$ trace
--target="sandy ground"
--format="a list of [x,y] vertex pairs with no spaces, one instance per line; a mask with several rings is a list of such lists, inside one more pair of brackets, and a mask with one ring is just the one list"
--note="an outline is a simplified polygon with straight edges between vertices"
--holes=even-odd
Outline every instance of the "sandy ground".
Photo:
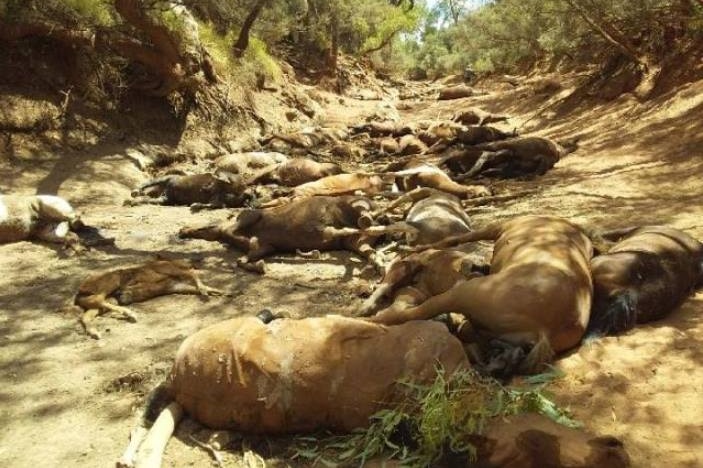
[[[0,161],[0,186],[5,193],[59,193],[83,211],[85,220],[117,238],[116,248],[97,249],[83,256],[67,258],[59,248],[25,242],[0,246],[0,367],[3,378],[0,399],[0,467],[112,466],[125,446],[142,395],[167,372],[172,355],[183,338],[206,325],[268,307],[294,317],[328,314],[349,314],[362,302],[358,295],[371,278],[360,259],[346,253],[325,254],[320,260],[278,256],[269,261],[269,272],[263,277],[231,267],[237,255],[215,243],[178,240],[174,234],[183,226],[226,217],[224,210],[194,214],[181,207],[122,207],[130,189],[146,177],[125,156],[126,147],[119,144]],[[523,197],[470,211],[477,224],[530,212],[564,216],[590,227],[617,227],[642,223],[667,223],[703,239],[703,83],[698,81],[642,106],[627,98],[574,110],[569,108],[568,89],[558,96],[535,96],[530,87],[492,89],[488,95],[451,102],[417,101],[401,112],[404,118],[437,118],[474,104],[516,116],[505,126],[556,137],[582,135],[580,150],[564,159],[546,176],[533,180],[495,183],[497,192],[527,193]],[[551,387],[556,397],[593,431],[622,438],[636,467],[703,467],[703,293],[699,293],[666,319],[621,336],[586,344],[557,362],[567,375]],[[204,299],[196,296],[169,296],[134,305],[140,321],[131,324],[108,316],[99,318],[100,342],[86,338],[75,317],[57,312],[70,301],[80,281],[91,272],[141,261],[156,252],[199,259],[204,282],[232,293],[232,297]],[[205,439],[207,432],[187,421],[168,445],[164,466],[211,466],[210,456],[191,441],[190,435]],[[359,116],[373,112],[377,104],[345,98],[343,105],[332,99],[327,115],[330,122],[357,123]],[[225,466],[250,466],[241,453],[252,441],[237,439],[225,457]],[[284,460],[270,460],[271,465],[285,465]]]

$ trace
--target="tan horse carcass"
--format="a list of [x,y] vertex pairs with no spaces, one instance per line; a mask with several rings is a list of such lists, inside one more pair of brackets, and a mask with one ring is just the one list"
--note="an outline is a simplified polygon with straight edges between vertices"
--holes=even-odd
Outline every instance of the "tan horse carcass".
[[576,226],[561,218],[544,216],[523,216],[424,247],[441,248],[465,242],[484,240],[496,241],[489,275],[460,282],[447,292],[433,297],[418,306],[404,310],[387,310],[370,319],[378,323],[393,324],[410,320],[427,319],[443,313],[456,312],[465,315],[476,329],[513,346],[531,346],[529,353],[519,364],[519,371],[527,373],[536,372],[557,353],[570,349],[578,344],[585,332],[589,319],[593,290],[589,264],[593,251],[589,238]]
[[[266,323],[254,317],[236,318],[207,327],[185,340],[177,352],[174,365],[165,387],[172,402],[155,422],[139,453],[141,461],[137,466],[158,467],[167,441],[184,411],[199,422],[212,429],[228,429],[251,433],[277,434],[325,429],[347,431],[368,425],[369,417],[379,410],[397,404],[404,395],[402,381],[433,383],[439,369],[448,375],[470,367],[461,344],[441,323],[424,321],[412,322],[397,326],[384,326],[338,315],[298,320],[281,319]],[[132,466],[146,430],[142,426],[135,431],[119,466]]]

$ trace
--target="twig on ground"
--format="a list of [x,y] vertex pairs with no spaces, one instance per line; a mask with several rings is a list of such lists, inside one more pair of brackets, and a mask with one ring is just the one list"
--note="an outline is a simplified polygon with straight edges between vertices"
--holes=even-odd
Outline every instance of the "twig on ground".
[[199,447],[206,451],[214,460],[217,466],[222,467],[224,466],[224,461],[220,453],[216,450],[209,444],[203,442],[194,437],[192,434],[189,434],[189,439],[195,444]]
[[527,190],[525,191],[500,195],[496,195],[477,198],[470,199],[462,201],[462,206],[466,207],[469,206],[478,206],[485,205],[489,204],[493,202],[506,201],[512,200],[524,197],[538,193],[538,190]]

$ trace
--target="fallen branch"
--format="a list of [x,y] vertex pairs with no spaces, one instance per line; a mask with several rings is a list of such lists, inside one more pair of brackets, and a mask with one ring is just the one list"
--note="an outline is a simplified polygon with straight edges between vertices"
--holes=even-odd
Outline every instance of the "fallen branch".
[[195,444],[199,447],[206,451],[213,459],[218,467],[224,467],[224,461],[220,453],[213,447],[209,444],[201,441],[196,438],[191,434],[189,434],[189,439]]
[[462,206],[466,207],[469,206],[477,206],[486,205],[495,202],[499,202],[512,200],[535,194],[539,192],[538,190],[527,190],[521,192],[509,194],[497,195],[483,197],[464,200],[462,202]]

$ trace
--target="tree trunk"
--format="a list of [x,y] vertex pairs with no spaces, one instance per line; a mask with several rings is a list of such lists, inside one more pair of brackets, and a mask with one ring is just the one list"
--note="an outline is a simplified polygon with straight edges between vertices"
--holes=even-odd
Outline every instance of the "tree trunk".
[[360,53],[363,56],[365,56],[382,49],[390,44],[395,36],[402,31],[402,28],[398,28],[390,33],[387,37],[382,40],[379,45],[370,48]]
[[155,20],[146,13],[147,7],[142,0],[114,0],[115,9],[125,21],[147,37],[150,43],[145,43],[131,39],[120,39],[113,36],[107,43],[121,55],[141,63],[161,80],[160,84],[143,90],[158,96],[166,96],[175,91],[181,91],[192,95],[203,83],[199,76],[201,71],[208,82],[213,83],[218,81],[208,54],[200,44],[196,23],[189,11],[181,5],[173,4],[169,12],[181,20],[181,30],[177,33]]
[[327,61],[329,70],[334,73],[338,68],[337,64],[338,58],[339,38],[339,34],[338,19],[336,11],[333,10],[331,13],[330,28],[330,32],[331,44]]
[[661,70],[661,66],[657,65],[655,60],[644,53],[639,52],[631,43],[623,33],[619,31],[616,27],[604,20],[597,20],[581,5],[575,0],[565,0],[594,30],[610,43],[617,47],[619,51],[636,63],[640,69],[642,76],[640,83],[634,93],[640,97],[646,97],[652,90],[656,84],[656,80]]
[[250,30],[263,9],[269,2],[271,0],[257,0],[257,1],[253,8],[246,17],[241,29],[237,40],[233,47],[233,53],[236,58],[241,58],[249,45]]
[[620,51],[632,60],[639,64],[643,65],[640,54],[637,51],[627,40],[624,35],[613,26],[604,21],[596,21],[588,11],[574,0],[566,0],[567,3],[597,32],[606,40],[617,47]]
[[93,47],[95,39],[95,35],[93,31],[71,29],[42,22],[30,23],[12,23],[0,22],[0,40],[7,41],[14,41],[22,39],[26,37],[35,36],[46,37],[72,46]]
[[448,2],[450,13],[454,22],[455,27],[459,24],[460,14],[459,10],[456,4],[455,3],[456,0],[448,0]]
[[[200,44],[196,23],[189,11],[181,4],[171,4],[169,11],[155,10],[155,15],[150,15],[144,0],[114,0],[115,9],[128,25],[135,29],[138,34],[130,35],[122,29],[73,29],[46,21],[15,23],[0,21],[0,39],[8,41],[18,40],[29,36],[44,37],[58,41],[62,44],[81,49],[89,49],[103,52],[107,50],[144,66],[151,78],[134,87],[151,95],[166,96],[176,91],[191,95],[204,83],[216,83],[218,79],[206,50]],[[156,15],[167,13],[174,15],[180,22],[178,30],[172,30]]]

